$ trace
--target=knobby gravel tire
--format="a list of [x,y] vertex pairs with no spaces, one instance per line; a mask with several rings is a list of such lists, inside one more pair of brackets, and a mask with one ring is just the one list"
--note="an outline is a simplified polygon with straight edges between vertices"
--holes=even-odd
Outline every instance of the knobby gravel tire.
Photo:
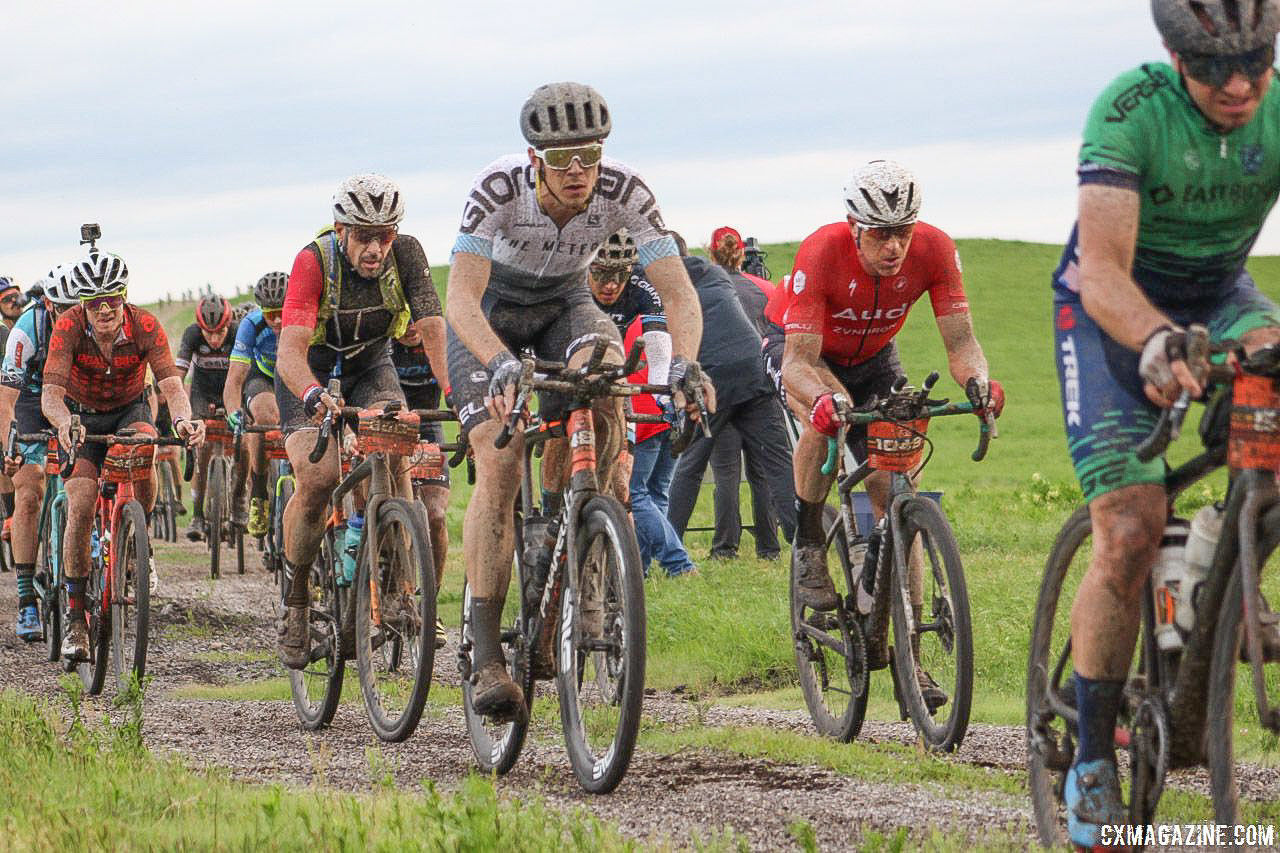
[[111,543],[116,555],[111,595],[112,668],[116,679],[118,692],[125,692],[133,676],[141,683],[144,676],[149,637],[149,622],[151,551],[146,514],[138,500],[130,500],[122,507],[119,541]]

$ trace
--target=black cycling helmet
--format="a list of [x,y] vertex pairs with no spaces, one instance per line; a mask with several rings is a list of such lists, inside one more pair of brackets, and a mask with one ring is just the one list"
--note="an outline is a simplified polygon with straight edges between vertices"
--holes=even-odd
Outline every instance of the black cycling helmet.
[[1227,55],[1244,53],[1273,44],[1280,26],[1280,13],[1275,0],[1152,0],[1151,7],[1156,26],[1166,46],[1175,53],[1201,55]]
[[565,146],[605,139],[611,131],[611,119],[607,104],[599,92],[589,85],[573,82],[560,82],[539,86],[527,99],[520,112],[520,127],[525,140],[536,149]]
[[254,288],[254,299],[261,308],[268,310],[274,310],[282,308],[288,281],[288,274],[280,271],[267,273],[260,278]]
[[215,333],[225,328],[232,321],[232,309],[230,303],[224,297],[210,295],[201,298],[196,309],[196,322],[201,329],[207,332]]

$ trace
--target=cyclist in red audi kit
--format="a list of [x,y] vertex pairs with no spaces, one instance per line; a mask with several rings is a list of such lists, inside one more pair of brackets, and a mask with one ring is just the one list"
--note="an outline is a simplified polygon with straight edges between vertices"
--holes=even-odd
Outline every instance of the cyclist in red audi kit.
[[[838,434],[837,401],[865,404],[874,396],[885,397],[902,373],[894,340],[914,302],[928,293],[947,354],[951,374],[960,385],[973,385],[997,416],[1005,400],[1000,383],[989,379],[986,359],[974,334],[962,281],[959,253],[949,235],[917,219],[922,197],[918,182],[907,169],[891,161],[875,160],[855,169],[843,192],[847,219],[820,228],[801,244],[791,277],[789,296],[774,308],[785,332],[785,344],[773,333],[765,341],[766,355],[775,361],[781,352],[781,374],[789,406],[805,426],[794,452],[794,471],[797,500],[797,528],[792,555],[798,569],[798,594],[805,605],[816,610],[835,610],[839,600],[827,567],[822,512],[833,478],[821,472],[829,438]],[[876,471],[865,482],[876,518],[883,516],[889,487],[889,475]],[[948,697],[918,664],[917,652],[916,676],[930,709],[942,706]],[[922,603],[921,564],[913,559],[910,587],[915,618],[919,620]],[[865,459],[865,429],[850,429],[851,450],[859,460]]]
[[[204,423],[191,418],[190,405],[164,331],[154,315],[127,302],[128,269],[120,257],[95,250],[73,267],[70,275],[78,291],[80,304],[65,311],[55,320],[45,363],[41,407],[65,451],[72,447],[71,414],[78,414],[87,434],[108,434],[127,428],[155,436],[149,405],[143,395],[149,366],[172,413],[174,431],[196,448],[203,441]],[[90,536],[100,468],[109,448],[97,442],[80,447],[73,469],[64,471],[67,511],[64,552],[69,613],[61,654],[71,662],[89,658],[85,604],[90,555]],[[137,496],[148,512],[155,501],[154,480],[138,484]]]

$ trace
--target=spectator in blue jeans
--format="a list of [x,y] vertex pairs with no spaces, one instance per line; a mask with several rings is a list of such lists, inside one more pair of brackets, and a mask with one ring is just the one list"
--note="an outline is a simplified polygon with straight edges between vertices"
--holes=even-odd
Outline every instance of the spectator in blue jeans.
[[[628,353],[637,337],[644,337],[645,354],[639,370],[628,379],[633,382],[666,384],[672,348],[660,297],[643,276],[643,268],[636,264],[636,246],[624,228],[603,243],[588,271],[589,284],[597,305],[610,316],[623,338]],[[675,463],[670,451],[668,423],[636,423],[629,436],[634,458],[629,481],[630,502],[644,571],[654,558],[670,576],[684,575],[696,569],[667,517],[668,494]],[[659,401],[649,394],[630,397],[632,412],[659,416],[670,401]]]

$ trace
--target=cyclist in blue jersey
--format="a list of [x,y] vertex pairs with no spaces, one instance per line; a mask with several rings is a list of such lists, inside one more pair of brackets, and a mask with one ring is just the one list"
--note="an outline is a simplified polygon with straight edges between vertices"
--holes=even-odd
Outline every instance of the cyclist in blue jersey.
[[[5,439],[15,418],[19,433],[31,433],[50,428],[40,408],[43,366],[55,317],[63,310],[78,303],[77,290],[65,267],[59,266],[38,283],[44,290],[44,297],[34,301],[18,318],[6,341],[3,364],[0,370],[0,439]],[[19,605],[17,636],[28,642],[38,641],[42,634],[33,582],[39,533],[36,529],[39,510],[44,497],[47,444],[39,442],[17,442],[15,456],[5,460],[4,471],[13,478],[15,497],[12,551],[17,581]]]
[[[271,272],[259,279],[254,289],[255,299],[259,306],[249,312],[239,324],[230,358],[230,363],[223,392],[223,401],[229,422],[235,429],[246,413],[253,423],[264,426],[279,425],[279,411],[274,392],[275,366],[278,335],[282,324],[282,312],[288,276],[285,272]],[[268,521],[267,466],[262,435],[258,433],[245,433],[244,444],[250,471],[250,501],[246,531],[251,537],[262,537],[267,533]],[[233,506],[242,509],[244,497],[244,478],[237,472]]]
[[[1092,519],[1092,557],[1072,607],[1071,636],[1079,742],[1064,790],[1070,840],[1083,848],[1099,845],[1102,825],[1128,823],[1115,768],[1113,734],[1138,630],[1142,590],[1158,551],[1168,512],[1163,460],[1140,463],[1134,450],[1154,426],[1159,409],[1170,405],[1182,390],[1201,395],[1198,366],[1186,364],[1186,327],[1193,322],[1207,324],[1213,339],[1238,338],[1249,351],[1280,340],[1280,310],[1258,290],[1243,265],[1280,190],[1280,91],[1271,84],[1280,11],[1270,0],[1152,0],[1153,16],[1172,63],[1149,63],[1122,75],[1101,94],[1089,116],[1080,155],[1078,222],[1053,278],[1057,361],[1069,447]],[[1273,637],[1268,656],[1280,651]]]

